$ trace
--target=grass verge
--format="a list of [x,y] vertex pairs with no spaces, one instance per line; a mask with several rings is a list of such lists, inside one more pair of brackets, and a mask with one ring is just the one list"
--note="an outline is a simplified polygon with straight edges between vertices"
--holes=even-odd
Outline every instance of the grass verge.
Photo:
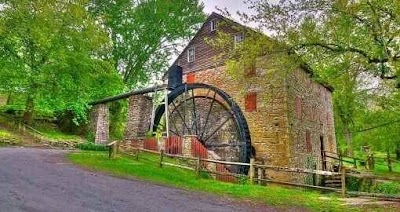
[[[116,159],[112,160],[108,159],[107,154],[103,152],[82,151],[71,153],[67,157],[74,163],[93,170],[104,171],[118,176],[129,177],[133,177],[176,187],[215,194],[244,199],[256,200],[278,208],[305,208],[314,211],[336,211],[357,210],[357,208],[351,208],[341,205],[342,201],[338,200],[336,195],[323,195],[318,192],[302,189],[287,188],[273,185],[263,186],[244,184],[233,184],[216,181],[211,179],[199,178],[191,171],[170,167],[158,168],[158,157],[147,153],[141,153],[138,161],[129,156],[123,155],[118,155]],[[320,198],[325,196],[325,200]]]

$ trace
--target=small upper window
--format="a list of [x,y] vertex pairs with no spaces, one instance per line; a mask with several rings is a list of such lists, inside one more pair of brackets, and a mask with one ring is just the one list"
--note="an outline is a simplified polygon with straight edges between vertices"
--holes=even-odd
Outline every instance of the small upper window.
[[188,50],[188,53],[187,58],[188,62],[193,62],[195,59],[195,49],[194,47],[190,47]]
[[215,31],[217,27],[217,21],[216,20],[212,20],[210,23],[210,31]]
[[244,34],[242,33],[237,33],[239,34],[235,34],[234,37],[234,43],[236,44],[241,42],[244,41]]

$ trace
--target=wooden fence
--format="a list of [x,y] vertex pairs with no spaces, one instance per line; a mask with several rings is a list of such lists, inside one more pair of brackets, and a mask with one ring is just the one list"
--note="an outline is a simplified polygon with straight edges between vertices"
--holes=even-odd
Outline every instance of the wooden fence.
[[361,159],[363,158],[351,157],[347,157],[345,158],[340,154],[334,152],[324,151],[323,154],[323,161],[325,162],[329,162],[328,158],[338,162],[341,166],[342,166],[344,162],[350,164],[352,164],[353,168],[357,169],[358,165],[357,162],[362,165],[367,169],[373,170],[376,162],[380,161],[383,163],[387,163],[387,166],[390,173],[393,169],[393,164],[396,163],[400,163],[400,161],[394,159],[390,157],[388,153],[386,158],[382,158],[374,156],[372,152],[367,158]]
[[[390,179],[383,177],[350,173],[346,167],[342,166],[340,172],[333,172],[320,170],[286,167],[281,167],[263,164],[256,164],[253,158],[249,163],[234,162],[217,160],[207,158],[207,151],[204,146],[199,144],[195,139],[192,143],[192,157],[184,156],[175,153],[181,153],[182,149],[177,148],[176,145],[181,144],[182,140],[175,138],[171,138],[170,144],[166,144],[166,151],[162,150],[160,151],[151,149],[155,145],[149,144],[150,149],[142,148],[135,148],[130,152],[124,152],[127,154],[133,155],[138,160],[140,152],[144,152],[159,155],[159,167],[170,166],[190,170],[195,172],[197,176],[202,172],[207,173],[214,177],[217,180],[227,182],[238,183],[244,180],[249,182],[251,184],[265,185],[269,183],[291,186],[338,192],[344,197],[351,195],[352,196],[365,196],[381,198],[387,200],[400,201],[400,196],[372,193],[349,191],[346,190],[346,177],[354,177],[364,179],[369,177],[375,179],[390,180]],[[265,175],[270,171],[290,173],[295,173],[325,176],[340,176],[341,182],[340,188],[334,188],[330,187],[285,181],[281,181],[269,178]],[[247,167],[248,175],[233,173],[227,169],[228,166]],[[184,161],[178,163],[166,162],[165,157],[169,158],[173,158]],[[110,144],[110,151],[115,152],[117,151]]]

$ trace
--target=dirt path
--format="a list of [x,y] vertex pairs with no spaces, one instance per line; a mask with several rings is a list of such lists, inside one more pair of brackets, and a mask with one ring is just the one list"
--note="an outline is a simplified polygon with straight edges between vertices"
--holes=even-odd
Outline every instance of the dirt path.
[[68,163],[65,159],[65,151],[45,149],[15,148],[0,148],[0,210],[9,212],[16,211],[49,211],[53,212],[62,211],[146,211],[277,211],[276,209],[262,205],[256,205],[245,202],[239,202],[225,198],[156,185],[141,181],[121,179],[80,169]]

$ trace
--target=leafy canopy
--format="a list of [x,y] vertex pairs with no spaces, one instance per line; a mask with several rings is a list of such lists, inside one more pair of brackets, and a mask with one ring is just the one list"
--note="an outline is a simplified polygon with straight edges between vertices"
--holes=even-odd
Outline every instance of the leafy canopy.
[[127,0],[117,1],[93,1],[91,11],[96,15],[97,19],[105,24],[113,42],[112,52],[108,56],[114,60],[114,66],[123,77],[123,81],[128,88],[136,87],[139,84],[147,83],[149,79],[154,78],[167,68],[172,55],[177,52],[183,41],[191,38],[199,24],[203,22],[205,18],[203,11],[203,4],[196,0],[178,0],[174,1],[164,0],[149,0],[131,1]]
[[27,100],[26,112],[32,112],[35,107],[52,111],[71,110],[75,112],[77,118],[84,119],[87,102],[100,97],[117,93],[121,90],[121,81],[109,62],[101,59],[110,49],[111,43],[105,31],[86,10],[89,1],[83,0],[62,1],[50,0],[29,1],[25,0],[1,0],[4,7],[0,14],[0,77],[2,81],[0,89],[26,96]]

